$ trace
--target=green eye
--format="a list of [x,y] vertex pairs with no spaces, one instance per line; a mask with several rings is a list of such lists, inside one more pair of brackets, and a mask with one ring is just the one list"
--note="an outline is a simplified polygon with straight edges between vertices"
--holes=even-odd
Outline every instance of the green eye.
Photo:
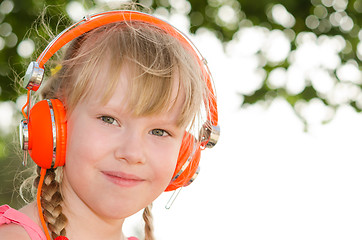
[[101,116],[100,119],[104,122],[108,124],[114,124],[115,123],[115,119],[109,116]]
[[149,132],[153,135],[160,136],[162,136],[169,135],[165,130],[159,129],[154,129]]

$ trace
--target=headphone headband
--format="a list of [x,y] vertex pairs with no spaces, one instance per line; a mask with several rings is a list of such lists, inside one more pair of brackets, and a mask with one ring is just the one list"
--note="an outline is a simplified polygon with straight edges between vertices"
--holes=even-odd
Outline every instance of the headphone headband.
[[181,41],[186,44],[194,50],[199,56],[199,58],[202,57],[200,53],[187,37],[183,35],[180,31],[166,22],[151,15],[144,13],[135,11],[117,10],[113,10],[115,11],[110,11],[87,16],[78,22],[75,23],[66,29],[62,31],[59,35],[52,40],[41,54],[36,61],[39,63],[39,67],[43,69],[43,66],[59,49],[72,40],[89,31],[96,28],[107,24],[116,22],[133,21],[139,21],[149,23],[158,27],[164,30]]

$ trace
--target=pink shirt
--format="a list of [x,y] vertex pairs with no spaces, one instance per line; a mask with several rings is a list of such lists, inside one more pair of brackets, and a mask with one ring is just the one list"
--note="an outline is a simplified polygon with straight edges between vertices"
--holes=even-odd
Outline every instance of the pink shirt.
[[[45,235],[39,225],[32,221],[29,217],[22,213],[12,208],[7,205],[3,205],[1,206],[0,207],[0,226],[4,224],[8,224],[12,223],[17,224],[23,227],[27,232],[31,239],[32,240],[47,240]],[[135,237],[131,237],[127,239],[130,240],[139,240]]]

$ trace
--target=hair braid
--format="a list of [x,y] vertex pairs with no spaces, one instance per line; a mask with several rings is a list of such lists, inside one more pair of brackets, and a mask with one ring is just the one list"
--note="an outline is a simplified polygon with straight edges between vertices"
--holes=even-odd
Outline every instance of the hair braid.
[[[67,223],[67,217],[62,213],[62,209],[61,204],[63,200],[60,190],[58,181],[55,180],[56,175],[53,169],[48,169],[45,176],[41,194],[41,206],[42,204],[44,218],[46,222],[51,233],[53,239],[59,236],[65,236],[66,232],[65,227]],[[38,176],[33,183],[37,186],[39,184],[40,176],[40,166],[37,170]]]
[[153,223],[153,218],[151,210],[152,208],[152,202],[151,204],[147,206],[144,210],[143,215],[143,219],[145,222],[145,240],[152,240],[156,239],[154,237],[153,230],[154,232]]

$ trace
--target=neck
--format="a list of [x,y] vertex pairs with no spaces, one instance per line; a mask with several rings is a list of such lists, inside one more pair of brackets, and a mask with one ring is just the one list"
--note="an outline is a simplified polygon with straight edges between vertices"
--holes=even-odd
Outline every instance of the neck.
[[122,231],[123,220],[107,220],[100,217],[96,215],[92,212],[86,212],[76,208],[71,209],[77,209],[77,211],[64,211],[64,213],[68,218],[68,224],[66,228],[68,240],[97,240],[101,239],[118,240],[124,240],[126,239],[123,234]]
[[62,188],[63,198],[64,196],[64,201],[62,205],[63,211],[68,220],[68,223],[66,227],[67,236],[69,240],[97,240],[101,239],[114,240],[125,240],[122,230],[124,219],[116,218],[111,218],[113,217],[99,215],[96,211],[94,211],[85,203],[72,191],[68,188]]

